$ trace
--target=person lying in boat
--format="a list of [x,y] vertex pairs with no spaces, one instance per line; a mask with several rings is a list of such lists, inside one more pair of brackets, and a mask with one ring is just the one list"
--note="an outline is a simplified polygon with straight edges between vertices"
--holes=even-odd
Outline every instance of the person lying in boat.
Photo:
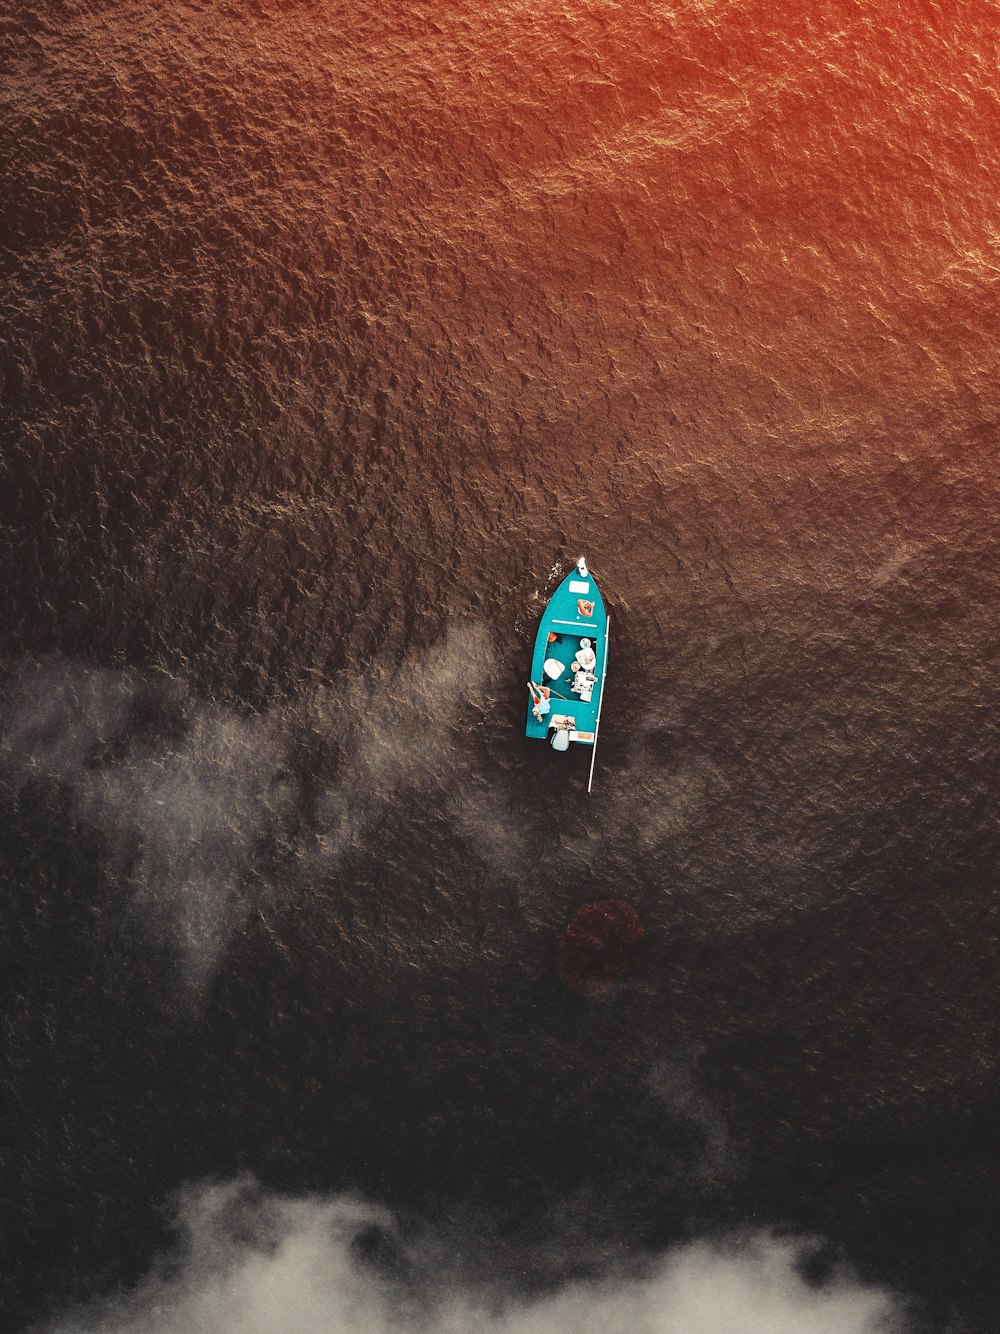
[[532,711],[536,720],[541,721],[549,712],[551,708],[550,697],[550,689],[543,685],[537,685],[532,681],[528,681],[528,689],[534,703]]
[[579,667],[574,666],[574,670],[582,669],[586,671],[592,670],[596,663],[596,656],[590,638],[583,638],[574,656],[574,661]]

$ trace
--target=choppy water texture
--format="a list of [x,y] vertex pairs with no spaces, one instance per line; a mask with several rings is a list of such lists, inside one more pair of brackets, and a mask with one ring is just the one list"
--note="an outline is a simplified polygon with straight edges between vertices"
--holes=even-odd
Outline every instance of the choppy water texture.
[[[633,1276],[702,1238],[773,1228],[828,1240],[803,1271],[819,1291],[834,1259],[905,1300],[907,1327],[980,1331],[999,1318],[996,1004],[998,355],[1000,140],[999,12],[995,3],[563,3],[22,3],[0,17],[3,135],[2,826],[12,1183],[4,1188],[8,1327],[135,1285],[167,1235],[172,1191],[253,1177],[291,1203],[287,1224],[235,1224],[214,1195],[188,1230],[273,1255],[276,1236],[334,1235],[308,1198],[367,1197],[336,1265],[377,1271],[418,1304],[431,1281],[510,1300],[550,1293],[556,1320],[580,1321],[570,1280]],[[593,798],[582,768],[521,740],[524,672],[545,590],[584,549],[613,612],[612,668]],[[629,976],[599,997],[571,996],[556,976],[557,942],[581,904],[631,902],[645,933]],[[874,1330],[879,1301],[844,1322],[808,1328]],[[628,1300],[680,1302],[646,1276]],[[677,1258],[711,1290],[722,1271]]]

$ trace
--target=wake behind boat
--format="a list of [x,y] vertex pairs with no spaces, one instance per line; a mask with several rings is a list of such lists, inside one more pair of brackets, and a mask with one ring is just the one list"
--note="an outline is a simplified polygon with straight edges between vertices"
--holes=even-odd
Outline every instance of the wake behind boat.
[[554,750],[566,751],[572,742],[593,747],[588,792],[592,782],[608,648],[609,618],[596,583],[581,555],[575,569],[558,586],[544,610],[536,637],[532,660],[526,733],[529,738],[548,740]]

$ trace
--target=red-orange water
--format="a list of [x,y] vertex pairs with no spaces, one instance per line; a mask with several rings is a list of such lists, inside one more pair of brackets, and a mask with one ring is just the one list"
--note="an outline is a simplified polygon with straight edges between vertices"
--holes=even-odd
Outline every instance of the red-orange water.
[[[2,16],[3,214],[3,799],[15,986],[11,1309],[20,1320],[67,1294],[135,1275],[148,1258],[162,1195],[182,1182],[248,1170],[290,1190],[355,1188],[429,1216],[469,1209],[505,1239],[500,1283],[530,1268],[540,1282],[616,1244],[639,1251],[719,1227],[774,1223],[829,1237],[866,1271],[978,1329],[995,1316],[996,1087],[997,477],[1000,142],[999,14],[995,3],[424,3],[23,3]],[[594,800],[581,796],[579,773],[521,745],[523,666],[551,570],[585,551],[614,610],[615,639]],[[648,935],[624,994],[592,1013],[555,983],[558,932],[580,903],[624,896],[636,905]],[[539,1254],[528,1239],[557,1200],[587,1198],[564,1241]],[[684,1066],[711,1116],[663,1089],[658,1071]]]

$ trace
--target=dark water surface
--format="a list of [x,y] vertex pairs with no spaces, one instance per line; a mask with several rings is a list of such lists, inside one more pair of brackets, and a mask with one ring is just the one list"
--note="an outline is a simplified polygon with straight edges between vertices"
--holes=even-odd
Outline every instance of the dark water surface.
[[[22,0],[0,17],[3,89],[1,836],[8,1017],[5,1327],[48,1321],[93,1296],[132,1289],[168,1236],[174,1191],[247,1176],[290,1199],[359,1192],[399,1220],[357,1232],[351,1255],[412,1293],[439,1282],[506,1296],[560,1292],[572,1277],[630,1273],[681,1242],[769,1228],[824,1240],[805,1278],[820,1285],[835,1260],[902,1298],[907,1328],[980,1332],[1000,1325],[997,1040],[998,533],[1000,88],[997,4],[649,2],[129,3]],[[586,550],[613,613],[612,668],[593,798],[581,757],[555,757],[522,741],[523,680],[545,591]],[[581,903],[626,898],[646,932],[631,975],[602,998],[569,995],[555,974],[558,938]],[[433,1264],[410,1263],[402,1235],[432,1249]]]

